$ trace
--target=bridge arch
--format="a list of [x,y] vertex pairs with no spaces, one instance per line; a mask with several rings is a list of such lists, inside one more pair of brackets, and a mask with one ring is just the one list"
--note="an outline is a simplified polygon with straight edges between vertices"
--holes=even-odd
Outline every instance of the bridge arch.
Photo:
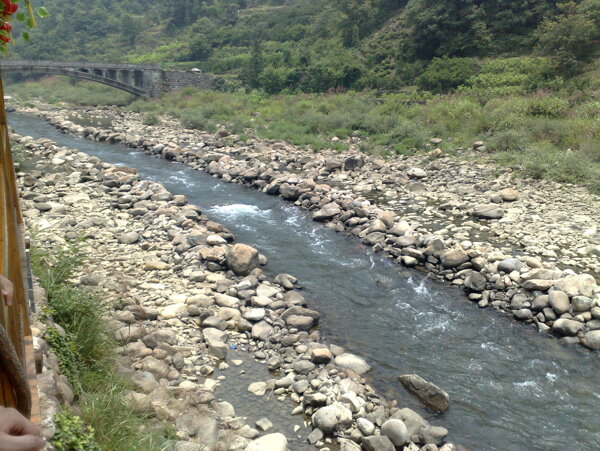
[[40,73],[54,75],[60,75],[92,81],[110,86],[138,96],[145,96],[152,95],[152,93],[143,89],[142,87],[134,86],[118,80],[105,77],[89,71],[89,69],[82,68],[81,70],[66,69],[55,67],[24,67],[11,66],[7,67],[1,67],[2,73],[17,72],[22,73],[26,72],[33,73]]

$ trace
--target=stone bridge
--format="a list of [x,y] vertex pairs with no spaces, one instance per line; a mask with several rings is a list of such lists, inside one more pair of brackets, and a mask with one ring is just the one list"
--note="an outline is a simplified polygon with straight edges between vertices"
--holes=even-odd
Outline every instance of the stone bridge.
[[164,93],[178,90],[190,86],[202,89],[212,89],[213,76],[197,71],[184,71],[164,70],[158,65],[149,65],[117,63],[65,62],[37,60],[0,60],[0,73],[36,73],[62,75],[98,82],[130,93],[139,96],[157,97]]

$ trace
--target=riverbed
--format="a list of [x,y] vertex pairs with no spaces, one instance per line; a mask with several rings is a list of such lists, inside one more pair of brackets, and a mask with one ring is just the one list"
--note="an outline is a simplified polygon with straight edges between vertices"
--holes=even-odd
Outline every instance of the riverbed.
[[[39,118],[11,115],[9,121],[18,133],[52,139],[60,145],[78,149],[112,163],[135,167],[144,178],[161,182],[171,192],[188,196],[189,200],[232,231],[239,240],[255,246],[270,259],[266,270],[272,273],[290,273],[299,278],[310,306],[323,313],[322,328],[326,338],[368,359],[374,368],[370,375],[375,388],[413,408],[419,409],[419,403],[404,391],[397,381],[399,374],[416,373],[447,390],[452,398],[451,410],[435,418],[435,423],[447,427],[452,441],[476,450],[597,449],[600,445],[600,415],[596,408],[600,392],[600,361],[594,354],[578,347],[567,347],[504,315],[481,311],[468,302],[460,290],[426,281],[424,274],[404,269],[372,253],[355,239],[333,232],[313,222],[308,214],[281,200],[235,184],[229,184],[180,164],[154,158],[123,146],[89,141],[61,134]],[[426,417],[434,416],[420,409]]]

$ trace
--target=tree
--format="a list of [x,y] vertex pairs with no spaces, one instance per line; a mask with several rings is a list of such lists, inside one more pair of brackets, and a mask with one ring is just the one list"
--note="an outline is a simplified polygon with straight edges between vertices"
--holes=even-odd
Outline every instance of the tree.
[[261,47],[259,42],[255,42],[253,46],[249,61],[242,73],[242,78],[245,83],[252,88],[256,88],[260,87],[260,80],[259,78],[264,69],[264,60]]
[[200,34],[195,35],[189,44],[189,49],[187,57],[189,61],[199,61],[204,60],[210,57],[213,52],[213,48],[207,36],[202,33],[198,33]]
[[580,3],[571,2],[559,5],[559,14],[556,18],[545,20],[535,33],[538,40],[537,50],[544,55],[552,56],[556,66],[556,70],[563,74],[573,75],[581,71],[586,64],[592,61],[600,46],[600,0],[584,0]]
[[486,25],[483,11],[471,0],[442,1],[438,0],[411,0],[407,7],[405,21],[407,28],[401,42],[401,53],[405,60],[411,61],[424,60],[430,60],[434,57],[463,57],[478,54],[481,50],[490,40],[489,32]]

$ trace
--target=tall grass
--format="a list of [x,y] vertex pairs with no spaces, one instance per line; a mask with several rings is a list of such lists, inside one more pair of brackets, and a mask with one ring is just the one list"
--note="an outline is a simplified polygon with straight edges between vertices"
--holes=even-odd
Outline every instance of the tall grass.
[[45,78],[37,82],[32,82],[16,84],[7,84],[5,90],[7,94],[27,98],[39,97],[51,103],[65,102],[77,105],[89,106],[106,105],[128,105],[133,101],[134,97],[133,95],[106,85],[88,81],[71,79],[64,77],[57,76]]
[[69,379],[77,395],[82,419],[91,429],[94,440],[103,451],[128,451],[133,449],[156,450],[166,449],[165,429],[146,415],[137,414],[126,400],[127,392],[133,388],[131,383],[117,372],[116,345],[110,333],[105,319],[110,303],[93,293],[72,284],[77,270],[85,261],[85,254],[81,243],[72,243],[63,248],[44,250],[37,246],[32,247],[32,268],[48,296],[47,314],[65,331],[65,337],[49,326],[46,338],[58,357],[61,370]]

